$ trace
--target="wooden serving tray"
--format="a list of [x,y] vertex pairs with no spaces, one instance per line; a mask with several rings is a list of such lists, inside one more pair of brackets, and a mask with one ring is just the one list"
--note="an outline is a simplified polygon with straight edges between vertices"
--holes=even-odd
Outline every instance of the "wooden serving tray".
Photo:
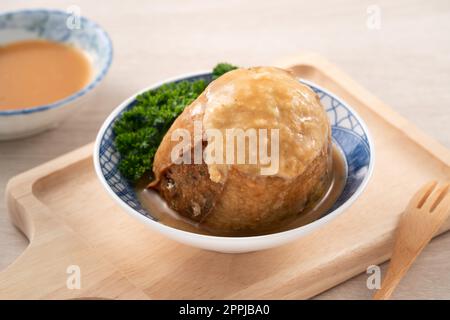
[[[293,243],[266,251],[244,254],[223,254],[205,251],[179,244],[154,232],[125,214],[109,197],[98,182],[92,165],[92,145],[88,145],[13,178],[7,186],[7,200],[13,223],[30,239],[30,246],[13,264],[0,274],[0,299],[25,298],[63,299],[85,297],[132,299],[161,299],[168,298],[211,299],[309,298],[365,270],[369,265],[381,263],[389,258],[394,230],[400,214],[411,196],[422,184],[431,179],[450,179],[450,152],[413,126],[331,64],[316,56],[304,55],[286,63],[298,76],[312,81],[332,91],[352,105],[367,123],[375,142],[376,162],[373,176],[366,190],[349,210],[324,227]],[[81,289],[68,289],[66,284],[68,267],[72,265],[79,265],[81,273]],[[441,232],[450,228],[449,222]]]

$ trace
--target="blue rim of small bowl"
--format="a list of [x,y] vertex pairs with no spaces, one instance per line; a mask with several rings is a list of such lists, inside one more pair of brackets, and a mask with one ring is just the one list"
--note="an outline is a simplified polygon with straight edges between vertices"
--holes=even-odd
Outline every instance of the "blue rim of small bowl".
[[[50,104],[23,109],[5,110],[0,110],[0,116],[9,116],[26,114],[39,112],[60,107],[90,92],[105,76],[109,69],[113,59],[113,48],[111,39],[106,31],[97,23],[83,16],[80,16],[82,23],[87,23],[101,31],[107,40],[109,48],[107,62],[105,66],[97,76],[97,77],[82,89],[63,99]],[[68,16],[69,14],[65,11],[53,9],[24,9],[20,10],[16,10],[12,11],[0,12],[0,18],[7,15],[16,14],[30,14],[43,13],[58,14]]]
[[120,198],[111,188],[102,172],[100,162],[100,147],[105,133],[111,124],[121,113],[126,108],[135,100],[138,95],[158,87],[164,84],[178,81],[195,76],[205,76],[212,73],[210,71],[198,71],[173,77],[160,81],[141,90],[126,99],[115,108],[104,121],[97,135],[94,146],[93,156],[95,172],[101,183],[108,193],[123,210],[132,217],[166,231],[173,232],[190,237],[214,241],[221,240],[238,243],[249,241],[257,241],[266,239],[270,237],[284,237],[292,239],[295,234],[308,229],[312,231],[343,213],[355,202],[366,188],[369,181],[373,173],[375,161],[375,152],[373,140],[366,124],[356,111],[344,100],[317,84],[311,81],[296,77],[299,81],[309,86],[313,86],[337,100],[347,108],[358,121],[367,137],[367,142],[370,152],[370,160],[367,173],[357,190],[342,204],[324,216],[302,226],[293,229],[261,235],[238,237],[216,236],[191,232],[175,228],[164,224],[159,221],[147,217],[131,207]]

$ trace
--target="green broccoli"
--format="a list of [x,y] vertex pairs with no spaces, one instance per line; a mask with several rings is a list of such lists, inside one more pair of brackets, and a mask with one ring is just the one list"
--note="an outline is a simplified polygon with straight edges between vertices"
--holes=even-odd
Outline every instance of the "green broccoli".
[[[115,145],[121,156],[119,165],[119,169],[122,175],[133,183],[136,183],[145,173],[151,169],[156,151],[164,136],[178,115],[202,93],[208,84],[205,80],[197,80],[195,81],[182,81],[163,85],[156,89],[145,92],[140,95],[136,98],[136,104],[129,110],[124,112],[121,116],[114,124],[113,129],[115,136]],[[213,75],[214,79],[231,70],[236,69],[236,67],[229,64],[221,63],[214,68]]]
[[214,68],[212,73],[213,75],[213,80],[217,79],[217,78],[226,73],[230,71],[239,68],[235,66],[227,63],[218,63]]

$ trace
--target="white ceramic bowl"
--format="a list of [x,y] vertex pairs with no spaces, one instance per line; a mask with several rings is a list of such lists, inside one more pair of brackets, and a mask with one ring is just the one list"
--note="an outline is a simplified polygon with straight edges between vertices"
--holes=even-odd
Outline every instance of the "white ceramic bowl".
[[185,244],[204,249],[229,253],[240,253],[261,250],[275,247],[300,238],[314,230],[328,223],[342,213],[357,199],[364,189],[372,173],[374,162],[374,152],[372,140],[365,124],[355,111],[339,98],[326,90],[308,81],[299,80],[312,88],[318,95],[328,114],[332,128],[333,143],[339,148],[345,157],[347,170],[347,177],[344,189],[330,210],[317,220],[301,227],[282,232],[259,236],[241,237],[226,237],[203,235],[176,229],[161,223],[149,211],[142,207],[130,183],[119,173],[118,166],[121,157],[114,145],[114,134],[112,128],[114,123],[121,115],[125,111],[134,107],[137,95],[146,91],[156,88],[165,83],[184,80],[191,81],[199,79],[211,80],[211,73],[203,72],[178,77],[161,82],[147,88],[129,98],[116,108],[105,121],[98,134],[93,155],[96,172],[101,183],[113,200],[127,213],[153,230],[161,233],[168,237]]
[[0,110],[0,140],[5,140],[26,137],[57,126],[67,115],[71,111],[85,104],[86,96],[103,78],[107,72],[112,60],[112,44],[106,32],[95,23],[83,17],[79,17],[79,28],[69,28],[67,24],[68,18],[72,16],[66,12],[54,10],[37,9],[33,10],[24,10],[2,13],[0,15],[0,46],[13,42],[32,39],[45,39],[72,45],[82,50],[89,58],[93,67],[93,78],[84,88],[70,96],[54,103],[26,109],[10,110]]

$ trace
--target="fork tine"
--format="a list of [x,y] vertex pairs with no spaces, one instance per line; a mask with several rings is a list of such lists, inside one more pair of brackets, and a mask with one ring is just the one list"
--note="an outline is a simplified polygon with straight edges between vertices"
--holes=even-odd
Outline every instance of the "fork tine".
[[449,211],[450,211],[450,193],[448,193],[440,203],[436,206],[435,210],[439,210],[443,209]]
[[426,184],[418,191],[416,193],[413,197],[410,203],[414,207],[421,208],[434,189],[437,185],[437,181],[433,180],[435,181],[431,181]]
[[446,194],[448,192],[449,184],[447,183],[434,189],[423,204],[422,207],[430,211],[434,211],[433,210]]

